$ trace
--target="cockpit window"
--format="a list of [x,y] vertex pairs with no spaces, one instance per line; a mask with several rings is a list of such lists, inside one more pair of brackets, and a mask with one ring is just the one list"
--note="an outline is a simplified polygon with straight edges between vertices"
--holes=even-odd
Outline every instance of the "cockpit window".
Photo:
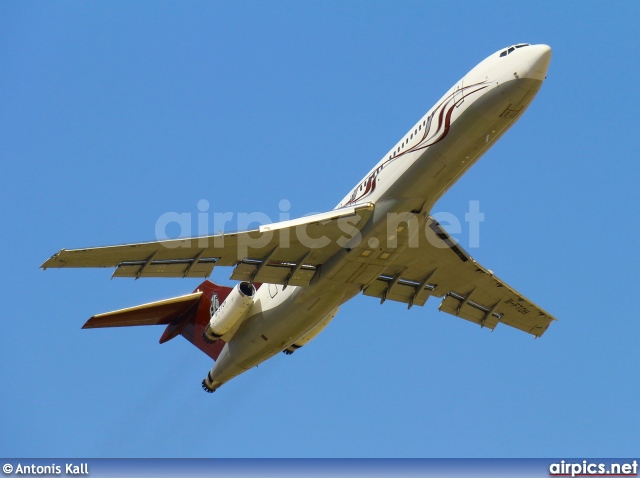
[[499,56],[501,57],[505,57],[506,56],[512,52],[517,48],[521,48],[523,47],[530,46],[530,44],[519,44],[514,46],[513,46],[501,52]]

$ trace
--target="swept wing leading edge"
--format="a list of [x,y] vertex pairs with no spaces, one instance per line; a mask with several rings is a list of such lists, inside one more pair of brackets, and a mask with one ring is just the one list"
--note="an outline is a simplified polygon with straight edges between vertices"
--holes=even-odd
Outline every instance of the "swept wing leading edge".
[[299,285],[307,285],[313,276],[317,267],[329,259],[367,223],[373,211],[373,204],[367,204],[344,208],[289,221],[266,225],[250,231],[199,237],[142,243],[71,250],[62,249],[43,264],[41,268],[71,268],[92,267],[116,268],[113,277],[208,277],[215,266],[236,266],[232,278],[249,279],[253,281]]

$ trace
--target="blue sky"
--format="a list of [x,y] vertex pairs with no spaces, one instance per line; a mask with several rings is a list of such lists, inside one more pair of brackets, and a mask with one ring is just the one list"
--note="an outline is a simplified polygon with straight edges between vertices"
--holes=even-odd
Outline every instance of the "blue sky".
[[[3,258],[1,359],[0,454],[11,457],[560,457],[638,456],[640,423],[640,323],[634,302],[638,292],[637,115],[640,105],[637,92],[640,4],[633,2],[493,2],[43,2],[3,2],[0,8],[0,133]],[[359,296],[344,306],[334,321],[315,341],[291,356],[278,356],[228,383],[212,396],[199,386],[211,360],[181,338],[159,346],[162,327],[81,331],[90,315],[191,292],[199,280],[110,280],[109,270],[39,270],[37,266],[59,249],[154,240],[156,220],[167,212],[198,214],[198,200],[209,200],[211,212],[262,212],[277,220],[282,198],[291,202],[291,217],[331,209],[455,81],[492,52],[518,42],[548,43],[554,50],[547,81],[523,118],[453,187],[434,209],[457,215],[462,223],[460,242],[482,264],[558,318],[541,340],[499,325],[493,333],[437,311],[437,300],[407,311],[406,306]],[[480,247],[470,249],[463,219],[471,201],[478,201],[485,218],[480,231]],[[230,269],[217,268],[211,280],[229,285]]]

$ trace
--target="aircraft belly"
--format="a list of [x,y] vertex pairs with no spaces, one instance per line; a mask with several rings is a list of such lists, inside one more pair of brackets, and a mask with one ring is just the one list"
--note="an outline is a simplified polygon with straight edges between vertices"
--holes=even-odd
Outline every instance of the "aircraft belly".
[[297,288],[291,296],[276,307],[258,312],[245,319],[231,340],[226,345],[210,373],[216,383],[221,384],[279,353],[308,332],[336,308],[359,292],[359,287],[355,287],[349,293],[343,288],[328,287],[326,285],[318,287]]

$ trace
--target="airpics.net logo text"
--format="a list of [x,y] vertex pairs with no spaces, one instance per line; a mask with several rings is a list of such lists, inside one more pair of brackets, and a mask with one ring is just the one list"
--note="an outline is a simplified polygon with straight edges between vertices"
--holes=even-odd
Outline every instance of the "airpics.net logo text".
[[[198,245],[204,247],[209,246],[207,237],[216,234],[222,237],[230,231],[248,231],[259,226],[284,222],[292,219],[290,212],[291,204],[288,199],[279,200],[279,213],[275,219],[263,212],[220,212],[211,210],[209,201],[201,198],[197,203],[197,213],[187,212],[166,212],[159,216],[155,225],[155,236],[158,241],[199,238]],[[385,244],[367,244],[372,247],[384,246],[392,248],[397,247],[397,232],[406,229],[413,238],[406,244],[409,248],[418,247],[423,236],[436,247],[443,247],[434,235],[428,230],[429,226],[423,215],[411,212],[391,212],[386,214],[387,233],[382,240]],[[436,222],[445,228],[454,244],[459,243],[457,236],[466,235],[468,239],[467,248],[480,248],[480,224],[485,221],[485,215],[480,209],[480,201],[470,200],[463,219],[452,213],[442,211],[429,214]],[[342,239],[343,244],[337,241],[340,246],[357,247],[362,239],[361,229],[365,225],[346,217],[337,222],[343,234]],[[308,236],[306,225],[296,227],[295,239],[310,249],[315,249],[324,244],[322,238]],[[260,247],[263,237],[249,238],[244,239],[251,242],[248,247]],[[289,244],[281,244],[285,249]]]
[[67,463],[60,465],[53,463],[49,465],[24,464],[18,462],[15,466],[9,463],[3,464],[3,473],[6,475],[62,475],[76,476],[83,475],[89,475],[89,470],[88,463]]
[[562,460],[557,463],[552,463],[549,467],[549,476],[564,476],[568,477],[589,476],[637,476],[638,472],[638,464],[636,459],[630,462],[621,462],[601,463],[584,460],[580,462],[574,462]]

